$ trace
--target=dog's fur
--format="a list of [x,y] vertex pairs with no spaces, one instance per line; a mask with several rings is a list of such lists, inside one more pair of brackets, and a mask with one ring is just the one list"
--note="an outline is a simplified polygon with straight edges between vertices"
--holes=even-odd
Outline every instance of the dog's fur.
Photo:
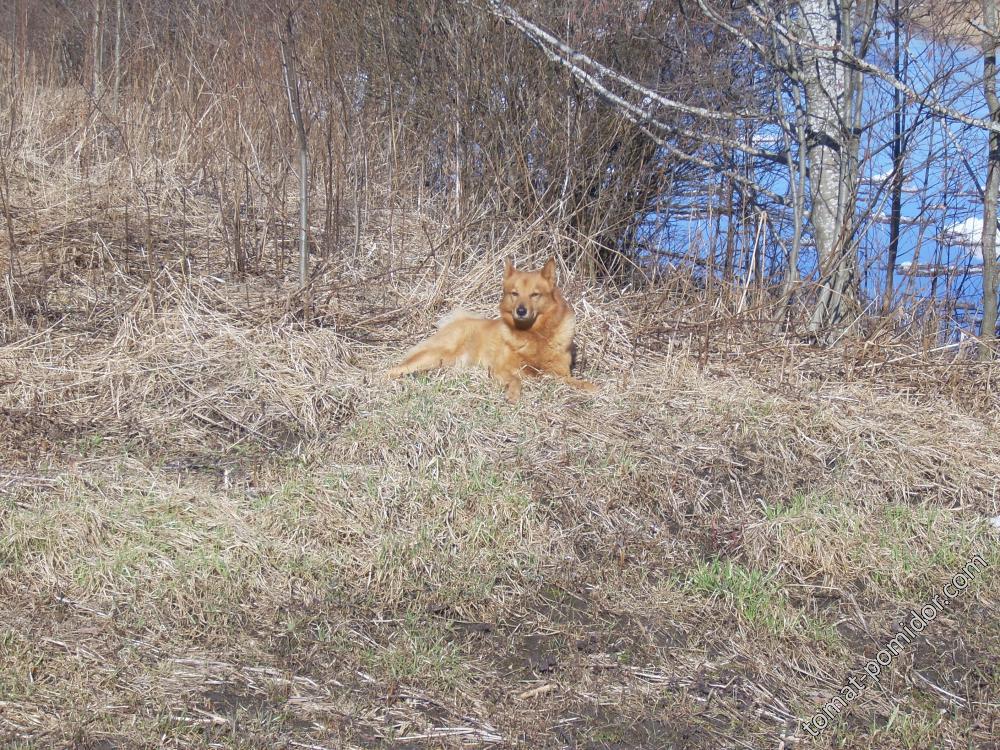
[[555,285],[555,263],[552,258],[539,271],[519,272],[509,259],[505,262],[502,299],[499,306],[500,318],[486,319],[460,311],[451,314],[441,321],[439,331],[410,350],[400,364],[388,371],[389,376],[395,378],[410,373],[452,365],[483,366],[505,386],[507,397],[512,403],[520,398],[522,375],[551,374],[574,387],[590,391],[597,389],[594,383],[571,376],[574,357],[574,312]]

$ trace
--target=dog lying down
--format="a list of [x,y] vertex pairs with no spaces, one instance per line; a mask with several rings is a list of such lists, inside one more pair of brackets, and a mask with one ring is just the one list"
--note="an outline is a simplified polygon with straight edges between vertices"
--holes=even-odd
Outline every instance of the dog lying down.
[[439,331],[410,350],[399,365],[389,370],[388,375],[394,379],[411,373],[455,365],[484,367],[505,386],[507,400],[515,402],[520,398],[523,375],[551,374],[573,387],[588,391],[595,391],[598,386],[588,381],[573,377],[575,315],[555,284],[555,261],[551,258],[540,270],[527,272],[517,270],[508,258],[505,265],[499,318],[487,319],[461,311],[452,312],[439,323]]

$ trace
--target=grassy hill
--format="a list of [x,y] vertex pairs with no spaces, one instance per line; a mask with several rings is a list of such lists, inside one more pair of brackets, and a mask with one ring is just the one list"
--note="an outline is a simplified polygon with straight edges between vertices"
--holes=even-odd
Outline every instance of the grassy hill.
[[[823,350],[777,334],[759,305],[720,305],[683,279],[615,289],[563,266],[560,279],[577,311],[585,373],[603,387],[591,396],[544,379],[528,383],[517,406],[481,373],[442,373],[390,383],[381,374],[450,307],[492,310],[505,252],[530,266],[551,251],[547,237],[469,235],[462,258],[439,251],[450,231],[432,209],[375,212],[358,244],[320,263],[307,315],[283,266],[239,276],[226,270],[226,237],[211,192],[174,190],[169,164],[142,174],[156,189],[143,215],[128,214],[115,191],[134,191],[123,165],[54,163],[40,140],[11,161],[10,206],[18,260],[0,295],[0,743],[7,747],[431,748],[473,746],[601,748],[995,748],[1000,670],[997,516],[1000,481],[997,368],[928,347],[914,334],[851,335]],[[815,738],[804,726],[883,650],[888,640],[976,558],[985,561],[960,591]]]

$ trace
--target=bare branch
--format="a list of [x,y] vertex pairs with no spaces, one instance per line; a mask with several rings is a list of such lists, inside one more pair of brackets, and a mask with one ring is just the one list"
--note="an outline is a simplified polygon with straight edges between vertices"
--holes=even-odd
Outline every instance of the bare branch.
[[685,104],[668,98],[605,66],[581,52],[574,50],[543,29],[526,19],[509,6],[497,0],[487,0],[488,10],[498,17],[512,24],[528,37],[531,41],[544,50],[551,47],[558,50],[562,57],[552,59],[572,69],[578,69],[581,64],[595,69],[597,77],[607,77],[619,82],[641,95],[664,107],[687,114],[715,121],[736,120],[743,120],[754,117],[751,113],[725,113]]

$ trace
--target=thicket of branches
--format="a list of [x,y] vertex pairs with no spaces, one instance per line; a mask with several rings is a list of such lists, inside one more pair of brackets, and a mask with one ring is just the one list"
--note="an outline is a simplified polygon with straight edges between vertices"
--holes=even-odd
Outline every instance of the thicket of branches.
[[[812,0],[783,3],[692,1],[518,3],[515,7],[491,0],[375,0],[366,4],[311,0],[283,6],[249,0],[193,0],[184,4],[151,0],[10,0],[0,12],[5,19],[3,181],[8,181],[37,123],[41,89],[73,98],[61,143],[52,139],[41,159],[71,158],[82,173],[124,153],[134,173],[153,174],[120,208],[132,213],[135,244],[155,245],[140,219],[151,216],[151,194],[173,191],[181,209],[189,196],[209,196],[217,205],[228,266],[237,274],[282,274],[292,266],[300,168],[299,121],[308,153],[306,237],[313,259],[344,263],[361,252],[370,222],[388,212],[391,250],[406,251],[390,227],[416,209],[448,228],[443,246],[459,263],[476,250],[475,233],[531,226],[573,264],[616,280],[648,281],[683,272],[712,294],[751,289],[775,308],[773,318],[817,338],[837,337],[861,317],[884,312],[903,324],[930,313],[954,316],[964,299],[950,294],[957,276],[982,273],[984,294],[961,325],[963,333],[991,338],[995,325],[994,248],[959,259],[939,257],[936,271],[914,259],[901,274],[896,259],[905,225],[900,196],[933,163],[953,159],[957,192],[976,187],[985,220],[995,222],[995,154],[985,159],[991,114],[968,107],[969,96],[984,102],[983,51],[988,63],[996,22],[991,2],[949,4],[928,16],[927,3]],[[3,201],[12,277],[23,267],[17,233],[26,213]],[[906,45],[914,38],[945,52],[912,75]],[[949,214],[926,212],[915,244],[940,233]],[[923,204],[930,205],[950,188],[924,180]],[[952,124],[963,130],[934,144],[935,132]],[[168,162],[181,181],[167,184],[159,166]],[[933,273],[935,286],[928,291],[915,281]],[[971,155],[966,144],[981,141],[983,156]],[[890,154],[890,172],[872,176]],[[962,59],[947,49],[974,50]]]

